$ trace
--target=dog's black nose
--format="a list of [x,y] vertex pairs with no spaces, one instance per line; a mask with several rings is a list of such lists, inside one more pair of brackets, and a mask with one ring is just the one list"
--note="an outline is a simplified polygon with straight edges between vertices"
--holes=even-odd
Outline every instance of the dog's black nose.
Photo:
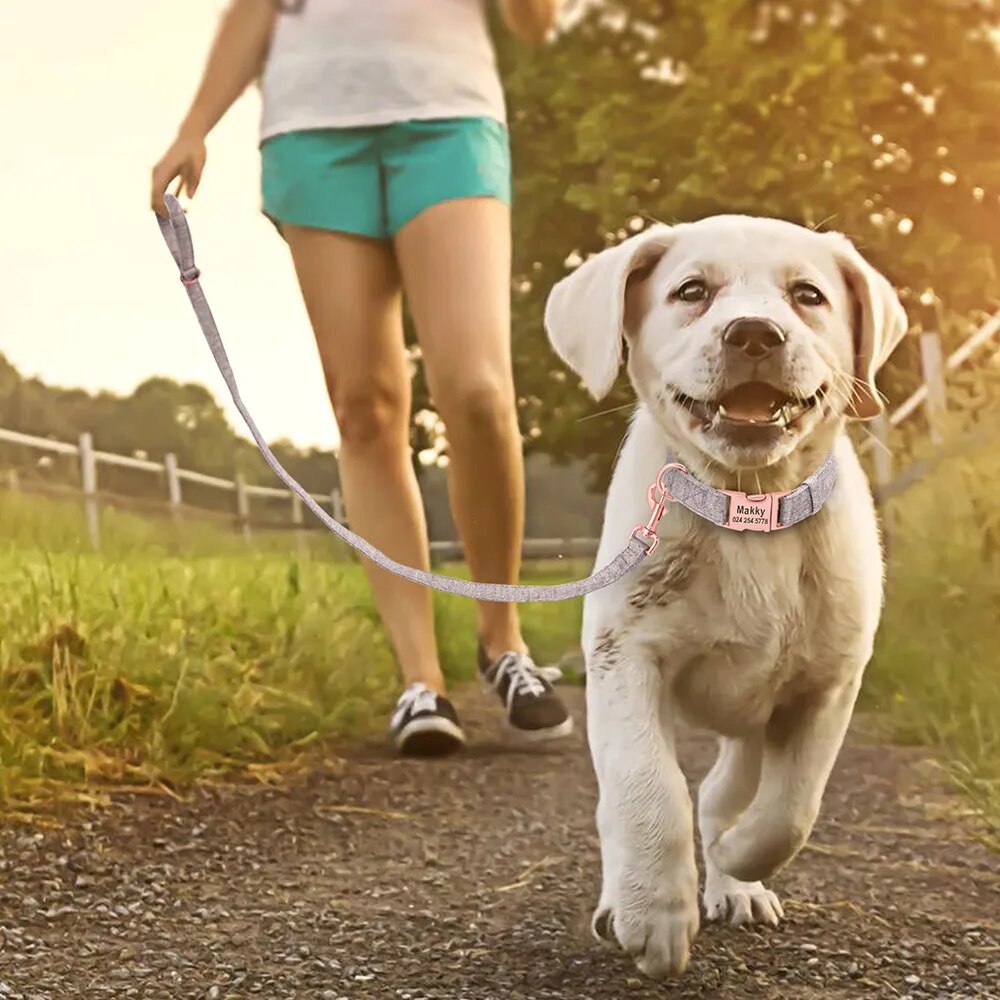
[[764,358],[774,349],[784,344],[786,339],[785,335],[781,328],[772,321],[764,318],[747,317],[734,320],[726,327],[723,337],[724,343],[732,349],[741,351],[750,358],[755,360]]

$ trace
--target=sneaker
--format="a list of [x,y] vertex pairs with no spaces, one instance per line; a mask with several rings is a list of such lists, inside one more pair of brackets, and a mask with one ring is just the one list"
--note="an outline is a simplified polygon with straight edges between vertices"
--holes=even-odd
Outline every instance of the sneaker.
[[478,650],[478,667],[480,675],[498,694],[506,709],[508,725],[524,739],[539,741],[560,737],[573,732],[573,721],[564,704],[554,690],[548,677],[555,675],[536,665],[528,654],[514,651],[505,652],[491,662],[480,643]]
[[408,686],[400,696],[389,726],[389,735],[400,754],[418,756],[441,756],[451,753],[465,744],[465,735],[460,725],[456,711],[450,701],[422,683],[417,682]]

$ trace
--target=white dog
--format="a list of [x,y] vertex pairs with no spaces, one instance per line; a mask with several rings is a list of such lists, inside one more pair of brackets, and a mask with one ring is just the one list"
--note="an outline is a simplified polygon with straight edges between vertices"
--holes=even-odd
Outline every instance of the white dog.
[[824,506],[800,523],[769,533],[721,527],[674,503],[660,524],[658,548],[630,576],[586,599],[582,640],[587,662],[588,735],[600,792],[597,816],[604,884],[592,929],[632,953],[640,970],[655,978],[682,973],[700,922],[691,801],[675,755],[675,730],[681,717],[720,735],[719,756],[698,792],[698,820],[706,872],[703,900],[708,920],[776,924],[783,915],[779,901],[762,883],[790,861],[807,840],[851,716],[881,611],[883,568],[875,510],[866,478],[844,429],[847,419],[873,417],[882,409],[873,378],[907,330],[906,314],[888,281],[867,264],[847,238],[769,219],[722,215],[691,224],[655,227],[589,259],[551,290],[545,324],[556,350],[597,399],[610,390],[627,348],[627,368],[640,402],[611,482],[597,564],[604,565],[648,517],[647,488],[667,460],[683,463],[694,479],[720,490],[784,493],[798,486],[833,454],[837,480]]

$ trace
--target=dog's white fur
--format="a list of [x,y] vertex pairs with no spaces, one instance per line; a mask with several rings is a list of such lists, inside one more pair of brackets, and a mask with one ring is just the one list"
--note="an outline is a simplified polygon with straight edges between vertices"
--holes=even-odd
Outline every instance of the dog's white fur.
[[[660,547],[631,576],[586,599],[582,641],[587,663],[588,736],[600,790],[597,817],[604,882],[593,924],[596,935],[619,941],[645,973],[657,978],[683,972],[700,922],[691,801],[674,753],[675,729],[682,717],[719,734],[717,761],[700,787],[697,815],[706,872],[703,900],[708,919],[778,924],[780,902],[762,883],[794,858],[812,831],[826,784],[846,732],[881,613],[883,569],[875,511],[868,484],[845,430],[847,419],[871,417],[881,411],[874,376],[906,331],[906,316],[890,283],[866,263],[847,238],[764,218],[720,216],[678,226],[657,226],[591,258],[552,289],[545,324],[555,348],[598,399],[613,385],[626,344],[630,377],[640,401],[610,485],[597,564],[604,565],[648,514],[646,492],[669,451],[710,486],[755,492],[792,489],[834,452],[839,474],[825,509],[791,529],[768,534],[722,530],[674,504],[660,525]],[[703,401],[754,375],[805,399],[824,383],[828,394],[777,441],[735,443],[702,426],[671,393]],[[747,364],[722,348],[722,329],[738,317],[766,317],[780,325],[788,340],[775,357]],[[703,276],[712,291],[708,302],[678,302],[672,292],[689,276]],[[802,306],[788,291],[800,279],[821,290],[826,303]]]

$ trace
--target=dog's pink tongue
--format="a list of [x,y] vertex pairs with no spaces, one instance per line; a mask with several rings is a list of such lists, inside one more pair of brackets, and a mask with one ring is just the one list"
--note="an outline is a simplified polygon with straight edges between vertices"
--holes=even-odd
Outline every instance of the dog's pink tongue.
[[759,422],[768,422],[786,401],[788,397],[773,387],[761,382],[750,382],[737,387],[726,393],[720,400],[728,418],[736,420]]

